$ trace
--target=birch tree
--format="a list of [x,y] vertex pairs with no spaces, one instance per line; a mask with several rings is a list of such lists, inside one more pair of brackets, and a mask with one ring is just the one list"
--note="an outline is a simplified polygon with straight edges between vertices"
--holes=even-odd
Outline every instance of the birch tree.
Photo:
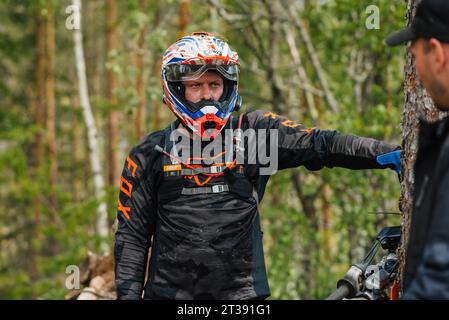
[[[118,145],[119,139],[119,113],[117,109],[117,103],[116,90],[118,87],[118,78],[111,63],[108,68],[107,73],[107,95],[111,108],[108,114],[108,140],[107,150],[108,168],[108,185],[113,186],[118,185],[119,179],[118,163],[119,161]],[[113,63],[111,58],[118,54],[118,45],[119,41],[117,33],[117,2],[114,0],[106,0],[106,22],[107,26],[106,35],[108,62]]]
[[[100,237],[105,238],[108,234],[109,226],[108,228],[107,209],[105,198],[105,184],[102,171],[99,143],[96,125],[89,99],[83,47],[81,25],[81,0],[73,0],[74,9],[78,11],[79,19],[79,28],[75,28],[73,31],[73,35],[75,55],[81,108],[82,108],[87,131],[87,137],[90,159],[90,163],[92,170],[94,189],[94,194],[99,204],[97,210],[97,232]],[[108,248],[103,242],[103,249]]]

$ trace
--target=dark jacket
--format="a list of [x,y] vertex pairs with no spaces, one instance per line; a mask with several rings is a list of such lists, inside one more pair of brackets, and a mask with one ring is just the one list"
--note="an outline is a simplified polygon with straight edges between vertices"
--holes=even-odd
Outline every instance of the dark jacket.
[[[258,202],[262,200],[269,176],[259,174],[260,163],[245,163],[235,175],[234,190],[205,194],[180,194],[179,187],[183,190],[193,180],[177,176],[167,176],[166,168],[173,167],[164,165],[168,158],[156,150],[156,145],[162,146],[166,145],[171,128],[167,127],[144,138],[130,153],[126,161],[121,180],[115,250],[116,286],[119,299],[141,299],[144,291],[144,298],[153,299],[249,299],[264,298],[270,295],[264,261],[258,207]],[[311,170],[336,166],[354,169],[386,168],[375,161],[377,156],[399,148],[373,139],[346,135],[337,132],[308,129],[285,118],[269,112],[255,111],[244,114],[242,129],[252,128],[266,131],[269,142],[270,129],[278,129],[278,170],[302,165]],[[232,117],[225,128],[236,128],[238,117]],[[253,193],[247,193],[242,179],[250,182]],[[147,253],[151,244],[151,262],[147,264]],[[148,281],[143,281],[148,268]],[[245,148],[255,147],[245,143]],[[235,190],[242,190],[241,194]]]
[[415,178],[414,205],[411,219],[410,236],[406,253],[406,263],[404,273],[404,299],[449,299],[449,117],[431,125],[421,120],[418,148],[418,153],[414,170]]

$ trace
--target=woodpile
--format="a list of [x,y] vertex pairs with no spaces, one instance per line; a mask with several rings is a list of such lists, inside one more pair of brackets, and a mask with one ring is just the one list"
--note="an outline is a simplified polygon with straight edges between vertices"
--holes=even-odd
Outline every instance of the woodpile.
[[114,258],[112,254],[106,254],[99,258],[95,253],[89,252],[87,257],[80,272],[80,282],[81,288],[77,290],[72,290],[65,296],[65,300],[116,300],[114,269]]

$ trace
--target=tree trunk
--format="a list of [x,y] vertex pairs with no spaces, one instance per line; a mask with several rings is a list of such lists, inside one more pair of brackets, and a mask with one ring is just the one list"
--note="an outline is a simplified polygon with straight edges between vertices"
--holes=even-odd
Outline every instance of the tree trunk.
[[71,134],[71,144],[72,162],[71,179],[71,183],[72,201],[75,203],[79,203],[82,198],[81,193],[82,187],[82,183],[80,177],[80,165],[82,162],[83,157],[82,152],[82,128],[79,121],[78,116],[78,112],[80,109],[80,99],[78,95],[75,95],[72,100],[73,102],[72,127]]
[[[111,108],[108,115],[108,143],[107,148],[108,170],[108,185],[113,186],[118,185],[119,179],[118,165],[119,159],[118,147],[119,135],[119,114],[117,110],[117,101],[115,91],[118,86],[118,81],[117,76],[114,72],[113,68],[109,68],[107,72],[107,95]],[[118,48],[118,40],[116,27],[117,23],[117,2],[114,0],[106,0],[106,7],[107,31],[107,49],[108,59],[110,62],[111,55],[116,55]]]
[[269,40],[270,38],[269,55],[271,58],[267,73],[268,81],[270,85],[273,110],[277,113],[282,113],[283,115],[285,110],[284,97],[282,90],[283,86],[281,77],[279,75],[280,53],[279,46],[281,31],[281,26],[278,19],[279,13],[282,9],[278,0],[269,1],[269,5],[265,4],[268,12],[269,26]]
[[[287,12],[289,13],[290,19],[294,24],[298,30],[302,41],[305,46],[306,50],[319,81],[324,92],[325,98],[330,108],[334,112],[339,112],[340,108],[332,93],[330,89],[319,59],[308,30],[305,24],[299,17],[294,15],[293,12],[299,12],[296,10],[291,10]],[[292,4],[292,8],[296,7]],[[299,15],[299,13],[296,14]]]
[[325,263],[330,261],[332,246],[331,244],[334,243],[332,235],[331,225],[332,217],[332,213],[330,201],[331,195],[331,188],[328,183],[324,181],[321,187],[321,192],[320,192],[322,200],[322,225],[321,225],[323,241],[323,247],[321,251],[323,252],[323,256]]
[[191,18],[190,9],[190,0],[181,0],[179,10],[179,27],[178,32],[179,30],[179,37],[182,37],[186,35],[186,30],[188,26],[190,23]]
[[[294,31],[289,25],[284,23],[283,28],[290,51],[297,73],[298,78],[301,84],[308,88],[312,87],[303,64],[298,47],[295,40]],[[315,101],[312,92],[309,90],[304,90],[305,101],[307,108],[314,123],[317,123],[319,117],[318,112],[316,108]]]
[[[50,189],[49,200],[50,223],[57,227],[57,211],[58,207],[57,198],[57,182],[58,168],[56,149],[56,138],[55,125],[56,107],[55,100],[54,77],[55,53],[55,38],[54,15],[54,10],[52,2],[48,2],[47,11],[46,36],[46,86],[45,91],[47,108],[46,127],[46,138],[49,163],[49,185]],[[49,246],[50,254],[56,254],[56,241],[50,237],[49,242]]]
[[[99,236],[104,238],[107,237],[109,228],[108,224],[106,203],[104,198],[105,192],[105,185],[102,172],[101,160],[99,152],[97,129],[88,96],[88,91],[83,48],[81,27],[80,23],[80,29],[74,29],[74,37],[76,64],[79,84],[79,93],[81,105],[87,130],[89,152],[93,178],[95,196],[99,204],[97,210],[97,232]],[[81,0],[73,0],[74,5],[81,10]],[[108,247],[105,242],[102,245],[102,249],[107,251]]]
[[[35,135],[34,141],[35,171],[35,181],[39,181],[43,162],[43,143],[42,130],[44,126],[44,107],[43,90],[45,78],[44,62],[45,48],[45,40],[44,23],[41,11],[41,7],[37,3],[35,16],[36,20],[36,46],[35,79],[35,97],[34,101],[35,119],[35,123],[38,127],[38,131]],[[39,278],[39,272],[37,262],[37,258],[39,249],[40,237],[39,227],[40,227],[42,204],[40,193],[37,193],[34,199],[34,213],[33,234],[31,238],[31,258],[30,273],[31,281],[34,282]]]
[[[408,240],[413,200],[412,196],[414,185],[413,169],[416,158],[417,150],[418,125],[419,117],[431,122],[438,120],[443,114],[436,109],[431,99],[426,92],[418,78],[414,67],[412,58],[409,47],[407,47],[406,59],[406,63],[404,72],[405,80],[404,90],[405,100],[402,122],[402,167],[401,171],[402,175],[400,207],[402,214],[402,245],[399,249],[400,267],[401,274],[403,274],[407,244]],[[412,17],[415,15],[416,7],[420,0],[408,0],[407,13],[408,24],[410,24]]]
[[[159,130],[161,127],[162,122],[161,115],[162,104],[158,98],[153,104],[153,108],[154,110],[152,116],[152,129]],[[154,14],[153,29],[157,29],[159,27],[161,19],[161,11],[159,1],[156,0],[153,4],[154,10],[155,10]],[[160,57],[154,57],[152,67],[152,75],[160,75],[161,69],[161,61]]]
[[[136,65],[138,72],[136,83],[136,88],[139,102],[135,114],[135,141],[138,141],[143,135],[143,130],[145,125],[146,113],[146,101],[145,84],[144,77],[145,79],[144,64],[144,47],[146,30],[146,26],[142,26],[139,32],[139,37],[137,46],[136,61]],[[139,8],[143,14],[146,10],[146,0],[139,0]]]
[[320,249],[316,234],[319,230],[319,219],[316,213],[315,201],[318,196],[318,192],[311,195],[304,195],[302,186],[303,184],[299,170],[294,170],[291,175],[293,185],[301,204],[304,213],[307,218],[308,225],[303,238],[309,241],[304,241],[304,250],[307,254],[303,258],[302,264],[304,273],[308,276],[304,279],[308,294],[301,298],[310,299],[315,295],[314,291],[317,289],[316,284],[316,273],[313,264],[313,259],[312,255],[317,255]]

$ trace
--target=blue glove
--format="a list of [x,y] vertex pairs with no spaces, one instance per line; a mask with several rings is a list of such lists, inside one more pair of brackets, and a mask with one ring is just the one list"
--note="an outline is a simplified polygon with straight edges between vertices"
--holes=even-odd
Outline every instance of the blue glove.
[[380,155],[376,157],[376,161],[381,165],[393,165],[395,171],[399,174],[400,174],[401,165],[400,156],[401,152],[400,150],[396,150],[391,152]]

